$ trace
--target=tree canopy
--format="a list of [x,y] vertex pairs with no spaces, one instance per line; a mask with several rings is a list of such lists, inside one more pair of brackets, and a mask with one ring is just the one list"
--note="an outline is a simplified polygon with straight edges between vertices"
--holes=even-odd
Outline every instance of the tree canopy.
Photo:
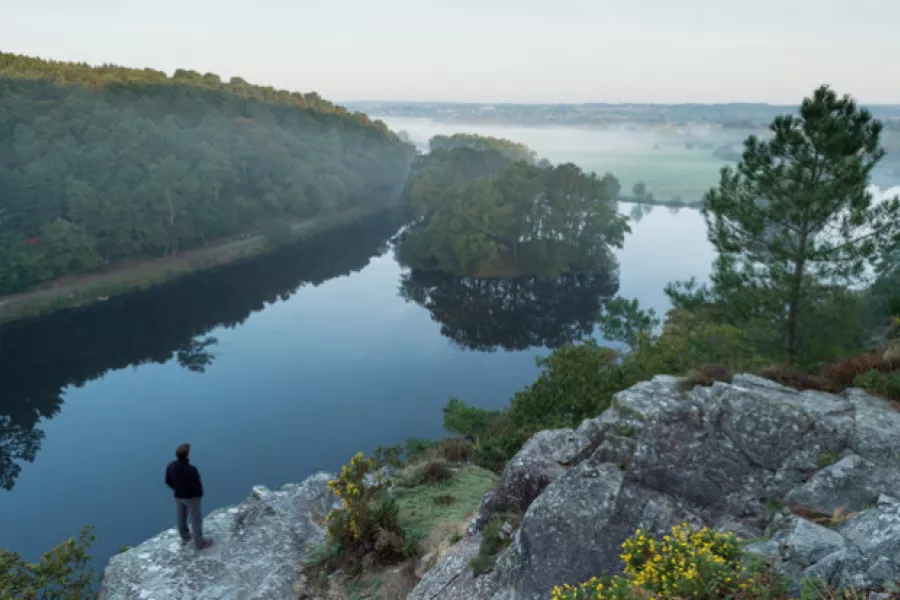
[[431,152],[442,150],[452,150],[462,148],[468,148],[480,151],[494,151],[512,161],[523,161],[533,164],[536,160],[536,153],[525,145],[520,143],[505,139],[475,134],[459,133],[450,136],[436,135],[429,140],[429,148]]
[[678,305],[710,305],[716,317],[759,332],[759,343],[768,346],[768,355],[779,348],[788,361],[799,362],[828,360],[836,349],[863,343],[861,327],[823,328],[821,324],[860,317],[852,308],[855,301],[853,289],[869,279],[879,259],[900,234],[900,200],[876,203],[867,189],[871,171],[884,154],[879,142],[881,124],[848,96],[841,97],[824,85],[803,101],[798,114],[776,117],[770,127],[774,137],[764,142],[751,135],[746,141],[742,159],[735,168],[723,168],[719,185],[707,194],[703,211],[709,230],[709,238],[718,253],[709,288],[674,286],[669,290]]
[[160,71],[56,62],[0,53],[0,224],[0,294],[18,291],[36,283],[68,274],[84,272],[121,259],[164,255],[253,229],[258,223],[275,220],[300,220],[353,207],[374,207],[386,203],[400,192],[415,151],[379,122],[326,101],[314,93],[302,94],[247,84],[238,77],[225,84],[216,75],[177,70],[170,78]]
[[622,245],[627,226],[607,188],[614,178],[587,174],[573,164],[549,165],[513,159],[494,148],[479,149],[463,146],[450,149],[437,149],[417,159],[400,202],[411,222],[397,251],[400,261],[415,268],[434,270],[460,275],[532,275],[553,276],[560,273],[590,269],[609,269],[615,264],[610,249]]

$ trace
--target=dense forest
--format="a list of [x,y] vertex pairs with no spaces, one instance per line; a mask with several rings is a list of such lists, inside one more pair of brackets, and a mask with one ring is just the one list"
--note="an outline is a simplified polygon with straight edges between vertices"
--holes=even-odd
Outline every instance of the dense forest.
[[0,282],[0,294],[10,293],[58,276],[89,271],[122,259],[162,256],[279,221],[305,219],[351,207],[375,207],[399,194],[415,151],[379,122],[327,102],[314,93],[302,94],[251,85],[238,77],[224,83],[214,74],[177,70],[171,77],[160,71],[56,62],[0,53]]
[[398,249],[398,260],[414,268],[464,275],[536,275],[551,277],[565,272],[611,269],[614,264],[611,249],[622,245],[627,228],[626,220],[618,214],[615,199],[619,183],[610,175],[601,178],[570,163],[555,166],[544,160],[534,163],[534,153],[515,142],[469,135],[433,138],[430,153],[416,159],[400,203],[410,224]]

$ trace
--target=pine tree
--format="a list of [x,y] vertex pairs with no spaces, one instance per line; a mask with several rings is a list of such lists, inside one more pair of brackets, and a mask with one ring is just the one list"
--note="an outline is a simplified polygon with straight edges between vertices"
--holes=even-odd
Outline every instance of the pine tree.
[[794,362],[809,340],[800,339],[798,325],[803,309],[814,306],[821,294],[859,284],[868,274],[881,248],[897,238],[900,227],[900,203],[897,199],[876,203],[867,189],[871,170],[884,155],[879,139],[882,126],[867,110],[858,107],[849,96],[838,97],[828,86],[822,86],[802,102],[798,116],[778,116],[770,126],[773,136],[768,142],[749,136],[741,160],[735,168],[723,168],[719,185],[707,194],[703,211],[709,230],[709,239],[719,254],[712,277],[714,293],[720,301],[736,311],[738,318],[755,319],[773,324],[789,361]]

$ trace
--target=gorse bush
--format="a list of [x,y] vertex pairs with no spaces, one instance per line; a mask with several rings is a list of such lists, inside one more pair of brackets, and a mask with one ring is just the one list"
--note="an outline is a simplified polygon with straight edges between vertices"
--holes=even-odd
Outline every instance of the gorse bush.
[[[357,453],[348,465],[343,466],[338,477],[328,483],[328,487],[342,502],[341,508],[333,510],[327,516],[327,542],[333,547],[333,551],[318,553],[319,566],[330,572],[340,568],[352,573],[360,569],[365,558],[369,555],[375,564],[391,564],[406,558],[414,549],[414,544],[400,523],[398,507],[395,500],[385,493],[386,482],[379,471],[375,470],[376,464],[374,459],[365,457],[362,453]],[[374,483],[367,483],[368,476],[374,472]]]
[[594,578],[578,586],[565,585],[556,587],[553,592],[552,600],[628,600],[648,598],[688,598],[702,600],[717,600],[725,598],[745,598],[762,599],[783,597],[783,588],[764,565],[749,563],[743,559],[739,541],[734,534],[718,533],[705,528],[692,532],[687,523],[672,528],[672,534],[657,540],[641,529],[623,543],[624,576],[601,580]]

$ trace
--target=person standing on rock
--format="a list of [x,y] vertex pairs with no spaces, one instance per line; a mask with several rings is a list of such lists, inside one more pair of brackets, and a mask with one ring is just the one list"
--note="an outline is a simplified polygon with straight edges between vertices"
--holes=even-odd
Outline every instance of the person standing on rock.
[[[176,450],[176,460],[170,463],[166,469],[165,482],[174,492],[177,514],[177,528],[184,544],[193,540],[197,549],[202,550],[209,547],[213,542],[210,538],[203,538],[202,525],[203,519],[201,507],[201,501],[203,494],[203,488],[198,469],[189,463],[190,449],[190,444],[181,444]],[[187,521],[190,514],[191,526],[189,531]]]

